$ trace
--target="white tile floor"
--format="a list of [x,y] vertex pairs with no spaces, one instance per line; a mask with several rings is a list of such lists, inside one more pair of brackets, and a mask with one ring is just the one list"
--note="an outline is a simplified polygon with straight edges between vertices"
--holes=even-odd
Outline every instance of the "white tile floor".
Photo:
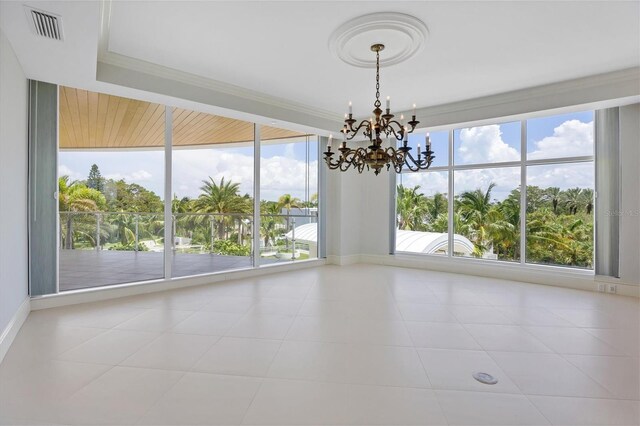
[[[357,265],[346,267],[330,266],[97,303],[32,312],[0,367],[0,424],[268,424],[272,425],[319,424],[583,425],[638,425],[640,418],[639,324],[640,307],[637,299],[514,282],[391,267]],[[477,383],[471,376],[476,371],[489,372],[500,380],[494,386]]]

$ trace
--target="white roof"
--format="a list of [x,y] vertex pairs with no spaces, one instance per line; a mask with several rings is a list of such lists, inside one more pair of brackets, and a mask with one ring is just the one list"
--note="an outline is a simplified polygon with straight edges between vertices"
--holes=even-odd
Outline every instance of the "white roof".
[[[431,254],[447,250],[448,237],[447,233],[426,232],[402,230],[397,229],[396,232],[396,250],[401,252],[427,253]],[[297,242],[317,244],[317,223],[309,223],[295,227],[295,238]],[[469,254],[473,253],[474,246],[472,242],[462,235],[454,234],[454,250],[456,253]],[[284,236],[288,239],[292,239],[294,233],[290,231]]]
[[[317,244],[317,223],[306,223],[308,224],[301,225],[294,228],[295,232],[295,239],[297,242],[310,243]],[[285,236],[286,238],[291,240],[293,236],[293,231],[289,231]]]
[[[446,251],[448,242],[448,233],[422,232],[418,231],[402,230],[397,229],[396,232],[396,250],[402,252],[427,253],[435,253],[439,251]],[[462,235],[454,234],[454,251],[457,253],[470,254],[473,252],[474,246],[472,242]]]

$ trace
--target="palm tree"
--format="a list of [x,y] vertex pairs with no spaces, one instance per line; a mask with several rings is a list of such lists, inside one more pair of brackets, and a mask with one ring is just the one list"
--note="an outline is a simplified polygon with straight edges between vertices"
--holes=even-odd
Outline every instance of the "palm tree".
[[563,202],[564,206],[568,209],[569,213],[575,215],[578,211],[582,203],[582,194],[581,196],[582,188],[572,188],[567,190],[563,194]]
[[499,208],[493,205],[491,201],[491,191],[495,187],[495,183],[491,183],[485,192],[480,189],[463,192],[460,196],[458,202],[458,208],[463,220],[470,226],[470,231],[469,238],[474,242],[476,255],[481,256],[486,250],[491,249],[494,245],[494,241],[513,240],[516,229],[512,224],[505,220],[503,215]]
[[282,233],[277,227],[282,223],[282,219],[279,215],[281,210],[277,203],[266,201],[261,201],[261,215],[262,213],[260,228],[261,234],[264,239],[264,246],[268,247],[270,242],[274,245],[277,236]]
[[406,230],[425,230],[425,220],[426,216],[429,212],[429,201],[425,195],[419,192],[421,186],[417,185],[412,188],[407,188],[402,185],[398,185],[397,190],[397,204],[398,228]]
[[[287,216],[286,220],[287,226],[288,231],[290,227],[290,210],[293,208],[299,208],[303,202],[297,198],[293,197],[289,194],[284,194],[278,198],[278,207],[287,209]],[[287,251],[288,249],[288,241],[287,243]]]
[[580,197],[582,203],[585,207],[586,211],[587,214],[591,214],[593,209],[594,201],[594,193],[593,189],[585,188],[581,191]]
[[552,205],[553,211],[556,215],[558,213],[557,210],[559,204],[561,200],[561,196],[562,192],[559,187],[549,187],[544,190],[545,194],[545,200],[550,201]]
[[428,208],[429,210],[429,214],[431,221],[435,220],[439,215],[443,213],[447,213],[448,206],[447,198],[446,194],[438,192],[433,195],[429,200],[429,204]]
[[[203,185],[200,189],[202,192],[198,198],[194,201],[194,209],[199,213],[229,214],[236,213],[246,213],[250,211],[250,203],[248,198],[239,195],[239,184],[229,181],[225,182],[224,176],[218,185],[210,176],[208,181],[203,179]],[[217,227],[218,239],[225,239],[225,224],[230,221],[223,216],[218,221]]]
[[58,179],[58,187],[59,212],[67,212],[66,229],[67,231],[65,239],[63,237],[65,249],[74,249],[73,234],[73,214],[70,212],[95,212],[102,209],[106,206],[106,201],[104,195],[100,192],[76,181],[70,181],[69,176],[64,175]]

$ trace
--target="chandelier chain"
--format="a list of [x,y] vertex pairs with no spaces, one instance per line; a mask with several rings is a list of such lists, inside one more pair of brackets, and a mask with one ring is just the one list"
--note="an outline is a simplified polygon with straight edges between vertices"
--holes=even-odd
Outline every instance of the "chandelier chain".
[[376,100],[374,103],[375,108],[379,108],[381,104],[379,99],[380,97],[379,86],[380,88],[379,79],[379,51],[376,51]]

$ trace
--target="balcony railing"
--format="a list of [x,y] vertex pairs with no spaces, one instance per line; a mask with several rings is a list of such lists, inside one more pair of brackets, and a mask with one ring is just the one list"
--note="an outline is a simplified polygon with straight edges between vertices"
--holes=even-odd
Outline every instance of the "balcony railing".
[[[64,250],[92,250],[147,251],[160,252],[165,250],[164,235],[164,215],[160,213],[136,212],[60,212],[60,248]],[[240,256],[251,256],[254,250],[253,243],[253,215],[245,213],[218,214],[214,213],[174,213],[172,217],[170,249],[176,254],[214,254]],[[296,227],[317,222],[317,212],[312,211],[307,214],[261,214],[260,241],[259,253],[261,257],[281,260],[293,260],[316,256],[315,241],[296,239]]]

